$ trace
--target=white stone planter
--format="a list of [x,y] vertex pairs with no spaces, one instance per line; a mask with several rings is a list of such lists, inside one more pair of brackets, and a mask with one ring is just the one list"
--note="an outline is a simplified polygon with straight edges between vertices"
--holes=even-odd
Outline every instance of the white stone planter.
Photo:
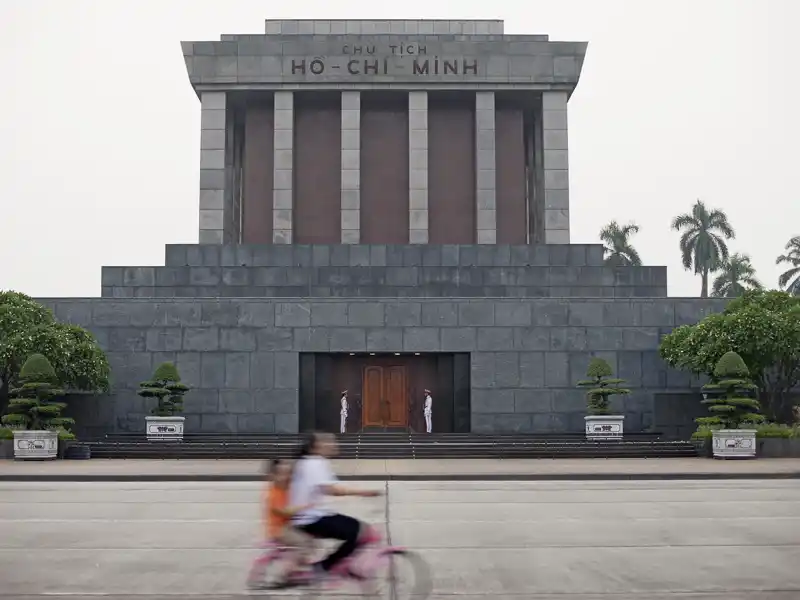
[[756,430],[738,429],[724,429],[712,431],[712,444],[713,456],[716,458],[751,458],[756,456]]
[[43,460],[56,459],[58,454],[58,432],[54,430],[14,430],[14,458],[24,460]]
[[148,441],[181,441],[183,438],[185,417],[179,416],[160,417],[156,416],[148,416],[146,419],[146,433]]
[[623,435],[624,415],[591,415],[585,417],[585,425],[586,439],[592,441],[622,440]]

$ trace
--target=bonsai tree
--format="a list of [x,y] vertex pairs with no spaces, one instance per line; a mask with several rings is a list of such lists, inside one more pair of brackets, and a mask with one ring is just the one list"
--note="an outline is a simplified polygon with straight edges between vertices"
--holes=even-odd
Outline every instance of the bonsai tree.
[[629,394],[630,390],[619,386],[624,383],[624,379],[612,378],[613,372],[608,362],[601,358],[591,358],[587,371],[587,379],[578,382],[578,386],[587,390],[587,407],[589,415],[600,415],[609,414],[610,396]]
[[51,429],[64,430],[66,426],[74,423],[73,419],[60,416],[62,410],[66,407],[66,403],[53,400],[64,395],[64,390],[59,387],[59,382],[54,369],[49,360],[41,354],[33,354],[25,362],[18,376],[19,386],[11,389],[11,396],[8,407],[8,414],[2,417],[2,422],[10,427],[32,430],[44,430]]
[[719,360],[713,372],[713,381],[703,386],[704,399],[702,403],[707,406],[713,416],[696,418],[698,425],[713,429],[738,429],[744,423],[761,423],[764,419],[763,415],[759,414],[760,406],[758,400],[750,396],[757,390],[757,386],[752,383],[749,377],[749,370],[740,355],[731,351],[724,354]]
[[137,394],[144,398],[156,398],[158,403],[151,411],[154,416],[173,416],[183,411],[183,397],[190,388],[180,382],[180,376],[175,365],[170,362],[163,362],[156,370],[151,380],[141,383]]

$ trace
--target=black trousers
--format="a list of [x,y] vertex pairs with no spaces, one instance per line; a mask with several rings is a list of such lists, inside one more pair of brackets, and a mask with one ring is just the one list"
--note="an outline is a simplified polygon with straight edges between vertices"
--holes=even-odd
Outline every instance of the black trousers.
[[315,538],[341,540],[343,543],[330,555],[320,562],[321,569],[328,571],[338,563],[352,554],[357,547],[360,530],[360,522],[354,518],[339,514],[333,514],[321,518],[315,522],[299,527],[304,531]]

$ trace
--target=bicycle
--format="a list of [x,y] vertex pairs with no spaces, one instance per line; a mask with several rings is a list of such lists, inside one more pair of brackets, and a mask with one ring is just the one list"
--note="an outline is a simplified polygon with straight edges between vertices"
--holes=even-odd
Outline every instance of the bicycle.
[[[270,542],[263,553],[254,563],[248,576],[248,586],[252,589],[267,591],[289,590],[299,588],[308,593],[307,598],[317,598],[322,590],[337,589],[349,583],[355,583],[360,588],[361,594],[370,597],[389,597],[395,600],[402,598],[425,600],[433,590],[429,566],[420,555],[405,548],[391,545],[374,525],[367,525],[357,549],[352,555],[341,562],[321,579],[312,580],[309,565],[296,566],[295,554],[298,550]],[[401,596],[397,592],[398,583],[404,583],[398,581],[397,573],[401,570],[404,562],[413,572],[413,586],[410,594]],[[389,594],[383,594],[384,588],[380,587],[383,579],[388,587]]]

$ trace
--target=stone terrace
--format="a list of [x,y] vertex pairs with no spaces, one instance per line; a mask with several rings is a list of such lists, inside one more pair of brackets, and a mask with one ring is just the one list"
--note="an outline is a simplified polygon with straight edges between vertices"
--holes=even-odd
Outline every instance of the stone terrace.
[[241,245],[169,245],[166,252],[166,267],[103,267],[102,297],[278,297],[529,297],[592,298],[665,297],[667,293],[666,267],[608,267],[603,264],[603,250],[601,245],[478,246],[294,245],[253,246]]

